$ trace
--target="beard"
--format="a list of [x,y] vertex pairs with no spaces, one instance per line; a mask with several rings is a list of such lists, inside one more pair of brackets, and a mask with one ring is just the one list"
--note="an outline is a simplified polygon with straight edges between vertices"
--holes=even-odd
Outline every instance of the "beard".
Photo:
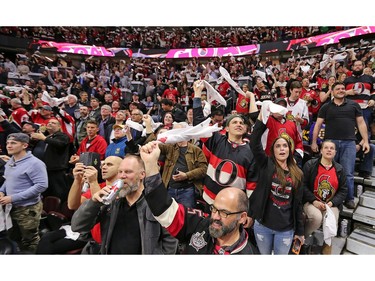
[[121,198],[125,197],[129,194],[134,192],[138,190],[139,187],[138,180],[133,181],[135,182],[125,183],[124,182],[124,187],[119,191],[119,195],[117,195]]
[[[215,238],[219,238],[224,236],[234,231],[235,230],[238,223],[238,220],[233,221],[233,222],[226,226],[220,221],[219,220],[215,220],[211,218],[210,221],[209,232],[211,236]],[[216,223],[220,225],[221,227],[221,229],[219,229],[212,227],[213,222],[214,223]]]
[[354,76],[359,76],[363,74],[363,69],[358,71],[353,70],[352,72]]

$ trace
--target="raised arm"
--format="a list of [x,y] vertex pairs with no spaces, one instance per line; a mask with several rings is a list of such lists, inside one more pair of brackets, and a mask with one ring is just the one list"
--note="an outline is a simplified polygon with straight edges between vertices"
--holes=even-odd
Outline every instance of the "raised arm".
[[74,168],[73,171],[74,180],[71,187],[69,192],[67,201],[68,207],[70,210],[74,210],[78,209],[81,204],[81,191],[83,183],[84,165],[83,163],[76,163]]
[[197,125],[205,120],[206,118],[204,117],[203,110],[201,102],[201,94],[204,87],[204,83],[202,81],[198,80],[194,82],[193,86],[194,90],[193,109],[193,126]]

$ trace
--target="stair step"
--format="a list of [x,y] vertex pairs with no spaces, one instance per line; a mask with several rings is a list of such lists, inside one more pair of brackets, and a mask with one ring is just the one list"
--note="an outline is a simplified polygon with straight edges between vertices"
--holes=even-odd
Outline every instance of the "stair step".
[[375,226],[375,209],[369,208],[362,206],[357,206],[352,216],[353,220],[359,221]]
[[370,208],[375,209],[375,192],[373,191],[365,191],[361,196],[360,194],[359,201],[359,205],[361,206]]
[[359,227],[357,228],[351,233],[347,239],[346,244],[346,250],[352,253],[360,255],[371,255],[375,254],[375,231],[374,229],[369,227],[363,226],[364,227]]

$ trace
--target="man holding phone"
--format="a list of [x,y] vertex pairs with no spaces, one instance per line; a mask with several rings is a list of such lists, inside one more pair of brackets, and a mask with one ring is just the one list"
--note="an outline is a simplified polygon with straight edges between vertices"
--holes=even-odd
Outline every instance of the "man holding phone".
[[68,135],[62,132],[61,123],[55,117],[50,118],[46,126],[47,136],[40,132],[35,132],[30,135],[32,140],[44,141],[45,145],[45,148],[42,160],[46,164],[48,176],[48,189],[42,194],[45,196],[55,196],[60,198],[62,202],[66,201],[68,196],[69,188],[66,175],[66,172],[68,168],[69,154],[69,147],[70,139]]

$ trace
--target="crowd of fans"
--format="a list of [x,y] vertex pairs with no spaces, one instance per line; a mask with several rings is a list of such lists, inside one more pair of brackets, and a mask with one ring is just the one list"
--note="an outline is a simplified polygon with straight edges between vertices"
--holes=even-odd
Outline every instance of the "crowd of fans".
[[[77,183],[74,208],[86,214],[91,211],[90,219],[94,219],[102,196],[110,192],[99,188],[100,172],[94,169],[83,167],[81,156],[85,153],[96,153],[99,161],[106,161],[112,156],[124,158],[118,169],[124,180],[133,172],[137,175],[132,183],[142,190],[145,175],[140,161],[126,156],[139,153],[142,146],[143,158],[147,159],[147,152],[158,156],[154,142],[160,130],[185,129],[209,118],[212,123],[226,128],[226,132],[216,132],[208,141],[205,137],[195,142],[179,141],[177,147],[160,146],[160,176],[170,195],[183,205],[187,196],[190,208],[194,206],[198,199],[210,205],[201,207],[203,212],[211,212],[219,219],[225,219],[232,214],[241,214],[240,223],[247,227],[252,223],[245,210],[231,213],[226,209],[218,208],[220,203],[215,197],[230,196],[219,192],[223,187],[238,186],[250,197],[255,189],[257,179],[255,162],[264,157],[252,148],[256,158],[252,158],[249,140],[255,122],[259,139],[263,129],[260,124],[262,120],[260,103],[273,102],[287,106],[286,118],[305,145],[317,142],[316,136],[309,137],[309,132],[320,116],[319,109],[336,97],[335,82],[342,82],[354,101],[364,104],[361,108],[369,137],[374,135],[373,125],[375,49],[372,45],[358,48],[339,45],[322,47],[321,53],[302,56],[293,54],[284,62],[263,59],[261,55],[241,57],[216,57],[204,62],[196,58],[182,61],[137,60],[83,59],[78,66],[67,58],[57,56],[51,61],[42,60],[37,56],[28,53],[19,55],[13,60],[5,53],[0,65],[0,97],[1,101],[0,124],[0,143],[3,161],[6,168],[15,170],[18,164],[15,155],[33,155],[45,164],[48,184],[38,191],[45,196],[58,196],[62,202],[71,200],[70,187]],[[120,37],[118,44],[128,44],[130,39],[142,44],[140,37],[153,38],[148,47],[177,47],[185,37],[186,44],[202,46],[203,37],[208,34],[212,40],[216,35],[228,41],[215,41],[212,45],[229,44],[240,45],[244,42],[265,42],[288,37],[305,37],[321,31],[306,27],[284,28],[226,28],[227,33],[217,32],[216,28],[198,28],[188,31],[181,28],[172,29],[168,34],[161,28],[118,28],[104,38],[105,28],[72,28],[68,27],[18,28],[3,27],[1,33],[22,37],[48,36],[52,38],[79,43],[92,44],[99,37],[100,43],[115,45],[115,38]],[[117,229],[113,239],[119,239],[113,244],[102,244],[102,253],[121,253],[134,250],[138,253],[151,253],[149,249],[120,247],[121,237],[127,230]],[[297,181],[296,188],[302,185],[300,168],[308,160],[295,154],[296,160],[282,168],[293,170],[292,178]],[[239,172],[238,178],[225,180],[225,176],[215,175],[226,171],[216,161],[229,158]],[[200,84],[199,79],[211,84],[227,102],[226,107],[211,99],[211,93]],[[239,94],[223,76],[220,67],[226,69],[232,78],[239,83],[246,95]],[[40,237],[31,237],[32,245],[21,240],[26,251],[36,252]],[[95,224],[77,220],[72,229],[89,231]],[[0,192],[0,204],[5,205],[12,201],[6,191],[6,179]],[[269,157],[267,161],[279,176],[282,171],[276,162],[275,158]],[[351,199],[343,199],[330,205],[336,207],[345,203],[348,208],[354,208]],[[78,189],[88,183],[92,193],[80,197]],[[298,232],[293,233],[303,242],[303,229],[298,218]],[[262,215],[258,209],[247,212],[261,222]],[[102,233],[107,239],[108,221],[104,219],[101,225]],[[229,253],[235,249],[214,248],[213,253]],[[170,246],[169,253],[177,251],[173,240],[168,240]],[[22,198],[13,202],[15,210],[24,203]],[[136,187],[134,193],[124,195],[130,202],[138,192]],[[235,232],[244,239],[245,235],[241,225]],[[211,229],[209,233],[220,241],[221,235]],[[371,176],[367,166],[361,171],[364,177]],[[125,235],[130,241],[141,244],[140,239]],[[262,245],[260,253],[269,253],[268,245]],[[359,140],[357,150],[369,147]],[[16,151],[15,146],[19,143],[29,143]],[[101,173],[104,181],[108,175],[106,167]],[[180,231],[173,236],[186,238]],[[147,211],[138,209],[147,219]],[[196,246],[189,244],[187,250],[191,251]],[[269,171],[265,170],[263,175],[269,179]],[[177,38],[179,43],[174,45],[172,37]],[[374,148],[369,160],[372,166]],[[173,204],[164,206],[168,212]],[[152,187],[161,183],[156,179]],[[269,200],[263,193],[262,200]],[[165,41],[161,45],[161,33]],[[134,213],[125,215],[135,218]],[[289,251],[284,247],[280,253]],[[261,231],[257,220],[257,231]],[[282,181],[288,181],[284,174]],[[166,223],[159,216],[160,223]],[[129,167],[137,167],[134,172]],[[252,247],[248,253],[256,251]],[[151,228],[161,235],[159,230]],[[167,44],[166,37],[171,37]]]
[[166,49],[209,47],[222,47],[255,44],[295,39],[298,38],[304,38],[341,30],[349,27],[315,26],[299,26],[290,27],[286,26],[272,27],[265,26],[261,27],[250,26],[244,27],[193,27],[189,28],[181,27],[74,27],[67,26],[53,27],[44,26],[42,27],[12,27],[6,26],[0,28],[0,34],[16,37],[38,40],[49,40],[59,42],[67,42],[79,44],[112,47],[137,48]]

